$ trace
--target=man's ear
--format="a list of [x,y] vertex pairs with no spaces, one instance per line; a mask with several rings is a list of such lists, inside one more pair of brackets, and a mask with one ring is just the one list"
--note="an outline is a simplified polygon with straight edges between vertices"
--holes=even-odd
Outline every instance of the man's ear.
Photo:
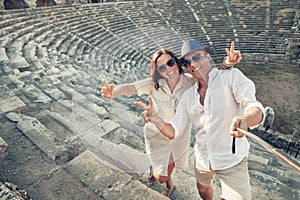
[[211,60],[211,56],[210,53],[206,53],[206,58],[210,61]]

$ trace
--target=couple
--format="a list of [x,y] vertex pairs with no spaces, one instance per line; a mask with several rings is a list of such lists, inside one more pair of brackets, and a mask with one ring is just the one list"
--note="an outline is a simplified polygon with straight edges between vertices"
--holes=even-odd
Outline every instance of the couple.
[[[250,199],[250,185],[246,159],[248,154],[249,144],[244,136],[234,128],[239,127],[247,131],[248,127],[256,125],[263,120],[263,106],[255,99],[255,85],[237,69],[229,68],[241,60],[240,52],[234,50],[234,42],[230,49],[226,49],[227,56],[220,68],[212,68],[212,60],[209,49],[197,41],[189,40],[183,43],[181,54],[182,58],[178,60],[174,53],[166,49],[161,49],[153,55],[150,66],[150,78],[132,83],[120,85],[115,88],[113,84],[109,85],[104,81],[105,87],[102,88],[102,95],[107,98],[113,98],[121,95],[134,94],[149,94],[149,108],[140,103],[134,103],[145,110],[143,114],[146,123],[144,129],[146,150],[153,167],[153,177],[161,183],[165,183],[166,187],[162,193],[168,198],[175,187],[170,176],[174,169],[181,170],[187,165],[190,141],[191,127],[195,128],[196,132],[195,153],[195,174],[198,192],[203,199],[213,199],[212,183],[216,173],[221,179],[223,199]],[[182,65],[188,70],[189,74],[183,74]]]

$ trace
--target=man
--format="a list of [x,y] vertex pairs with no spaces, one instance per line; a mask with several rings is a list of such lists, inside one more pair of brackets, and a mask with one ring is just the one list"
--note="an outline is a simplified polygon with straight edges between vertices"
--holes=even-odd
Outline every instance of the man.
[[[249,127],[258,125],[263,119],[263,107],[261,103],[256,100],[254,83],[245,76],[240,70],[233,68],[226,70],[221,70],[217,68],[211,68],[212,59],[210,54],[202,44],[194,40],[189,40],[183,43],[181,53],[183,62],[189,73],[191,74],[198,80],[195,85],[186,91],[178,104],[175,116],[170,122],[165,122],[155,110],[152,99],[149,97],[149,108],[139,102],[134,104],[146,110],[143,114],[145,122],[151,122],[159,129],[162,134],[172,140],[175,140],[180,134],[184,134],[181,130],[187,122],[192,122],[193,126],[196,130],[196,140],[194,148],[195,154],[195,175],[197,182],[197,188],[200,195],[204,200],[209,200],[213,199],[213,190],[212,185],[214,177],[217,174],[221,181],[222,191],[221,199],[233,200],[240,199],[251,199],[251,191],[247,163],[247,159],[249,148],[249,144],[245,136],[236,129],[238,127],[246,131]],[[233,60],[238,59],[239,55],[238,53]]]

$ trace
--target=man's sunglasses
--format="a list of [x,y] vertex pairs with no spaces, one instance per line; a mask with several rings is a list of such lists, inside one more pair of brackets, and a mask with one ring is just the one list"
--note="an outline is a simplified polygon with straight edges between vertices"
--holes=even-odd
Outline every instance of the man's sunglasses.
[[172,58],[168,60],[166,64],[160,65],[161,66],[157,67],[158,71],[162,73],[166,71],[167,67],[165,66],[173,67],[176,63],[175,59],[173,58]]
[[[190,59],[186,59],[182,57],[182,58],[179,59],[179,65],[182,66],[186,67],[187,68],[191,65],[191,61]],[[193,62],[199,62],[201,59],[205,54],[197,54],[193,55],[191,59],[192,59]]]

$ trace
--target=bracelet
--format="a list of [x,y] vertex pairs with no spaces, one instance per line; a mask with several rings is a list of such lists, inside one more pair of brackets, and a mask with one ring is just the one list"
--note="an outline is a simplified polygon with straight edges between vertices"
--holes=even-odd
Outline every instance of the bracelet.
[[225,68],[230,68],[234,66],[235,65],[226,64],[225,61],[228,57],[227,55],[225,58],[224,56],[223,62],[223,66],[224,64]]

